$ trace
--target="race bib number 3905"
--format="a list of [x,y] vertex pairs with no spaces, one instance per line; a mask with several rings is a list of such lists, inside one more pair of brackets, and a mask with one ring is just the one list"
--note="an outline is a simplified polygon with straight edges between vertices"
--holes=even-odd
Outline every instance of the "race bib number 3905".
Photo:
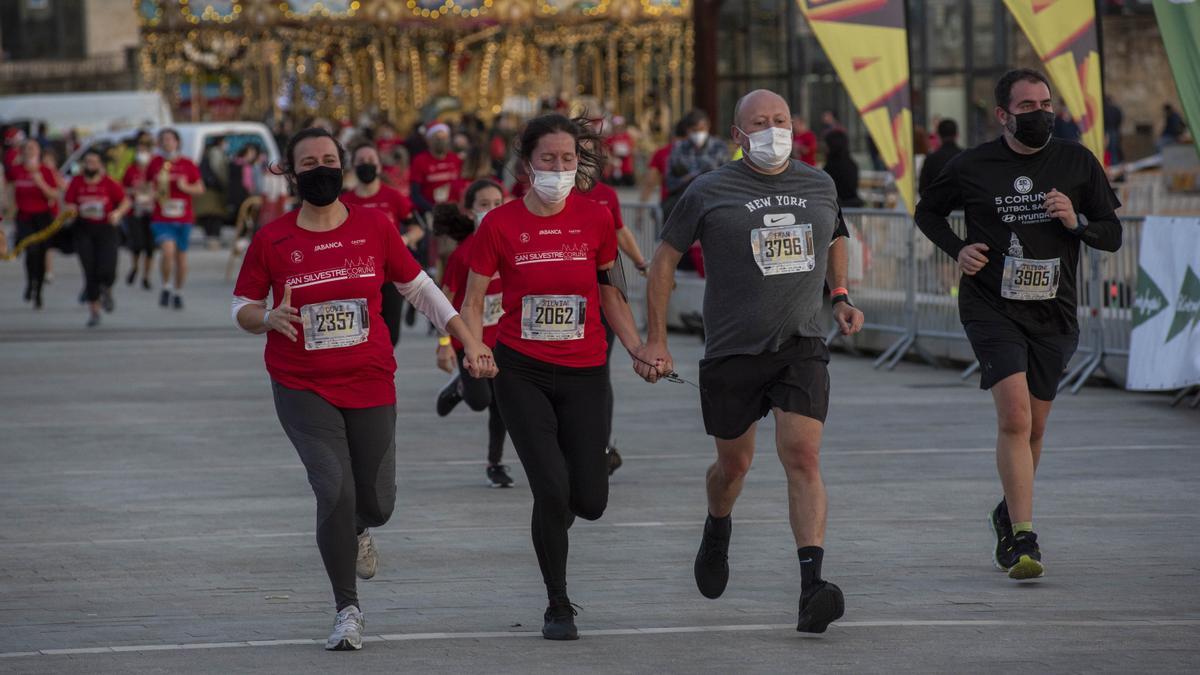
[[537,341],[555,341],[576,340],[584,338],[585,324],[586,298],[576,295],[530,295],[522,298],[521,330],[523,339]]
[[815,264],[812,224],[806,223],[772,227],[757,228],[751,231],[751,251],[757,265],[765,276],[813,271]]
[[301,308],[305,350],[320,350],[353,346],[365,342],[369,334],[369,323],[367,299],[359,298],[310,304]]
[[1060,259],[1037,260],[1014,257],[1005,257],[1001,288],[1001,296],[1007,299],[1024,301],[1052,299],[1056,297],[1060,276]]

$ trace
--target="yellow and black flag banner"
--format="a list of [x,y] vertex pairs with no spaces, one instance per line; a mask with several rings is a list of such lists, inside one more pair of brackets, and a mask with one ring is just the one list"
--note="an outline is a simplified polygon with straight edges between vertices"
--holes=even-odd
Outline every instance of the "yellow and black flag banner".
[[797,0],[799,7],[835,69],[864,122],[884,162],[894,177],[900,194],[910,214],[914,211],[913,136],[905,0]]
[[75,218],[77,214],[74,209],[65,209],[48,226],[19,240],[11,250],[0,251],[0,260],[11,260],[16,258],[27,248],[34,245],[44,243],[52,239],[62,228],[68,222]]
[[1082,132],[1082,142],[1102,162],[1105,145],[1104,139],[1101,61],[1098,45],[1098,36],[1094,0],[1004,0],[1006,5],[1037,52],[1059,96],[1065,103]]

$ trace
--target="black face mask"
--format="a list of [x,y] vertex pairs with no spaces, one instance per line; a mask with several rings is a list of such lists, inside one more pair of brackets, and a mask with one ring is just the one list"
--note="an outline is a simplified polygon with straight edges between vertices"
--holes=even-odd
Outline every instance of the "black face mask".
[[83,169],[83,175],[87,178],[95,178],[101,171],[97,169]]
[[1040,110],[1017,114],[1010,113],[1006,127],[1016,140],[1030,148],[1039,149],[1048,144],[1052,133],[1055,117],[1052,112]]
[[435,155],[440,156],[445,155],[449,149],[449,143],[447,140],[435,139],[430,142],[431,152]]
[[361,184],[368,184],[374,182],[378,174],[378,166],[374,164],[365,163],[356,165],[354,169],[356,177]]
[[319,166],[296,175],[298,193],[302,200],[316,206],[326,206],[336,201],[341,191],[343,180],[343,174],[341,169],[337,167]]

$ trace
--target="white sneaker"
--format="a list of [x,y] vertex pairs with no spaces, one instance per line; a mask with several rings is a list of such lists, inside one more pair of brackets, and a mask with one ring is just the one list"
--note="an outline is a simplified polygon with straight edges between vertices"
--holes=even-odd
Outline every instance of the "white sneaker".
[[373,578],[376,574],[378,563],[378,551],[369,530],[364,530],[362,534],[358,535],[358,551],[356,563],[356,575],[361,579],[367,580]]
[[338,612],[333,630],[325,645],[325,650],[338,651],[348,651],[362,649],[362,634],[365,624],[364,618],[358,607],[351,605]]

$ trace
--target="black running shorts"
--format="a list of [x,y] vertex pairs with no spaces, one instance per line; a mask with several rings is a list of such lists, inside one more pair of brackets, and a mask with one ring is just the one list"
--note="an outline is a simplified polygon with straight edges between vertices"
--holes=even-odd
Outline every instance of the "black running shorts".
[[1026,373],[1030,394],[1036,398],[1045,401],[1054,400],[1062,376],[1077,347],[1078,333],[1050,335],[1031,335],[1016,322],[997,312],[964,322],[964,329],[979,362],[982,375],[980,388],[986,390],[1002,380],[1018,372]]
[[828,411],[830,381],[828,371],[830,352],[822,339],[797,336],[784,343],[778,351],[751,355],[734,355],[701,360],[699,373],[702,409],[706,431],[709,435],[723,439],[738,438],[774,407],[824,422]]

